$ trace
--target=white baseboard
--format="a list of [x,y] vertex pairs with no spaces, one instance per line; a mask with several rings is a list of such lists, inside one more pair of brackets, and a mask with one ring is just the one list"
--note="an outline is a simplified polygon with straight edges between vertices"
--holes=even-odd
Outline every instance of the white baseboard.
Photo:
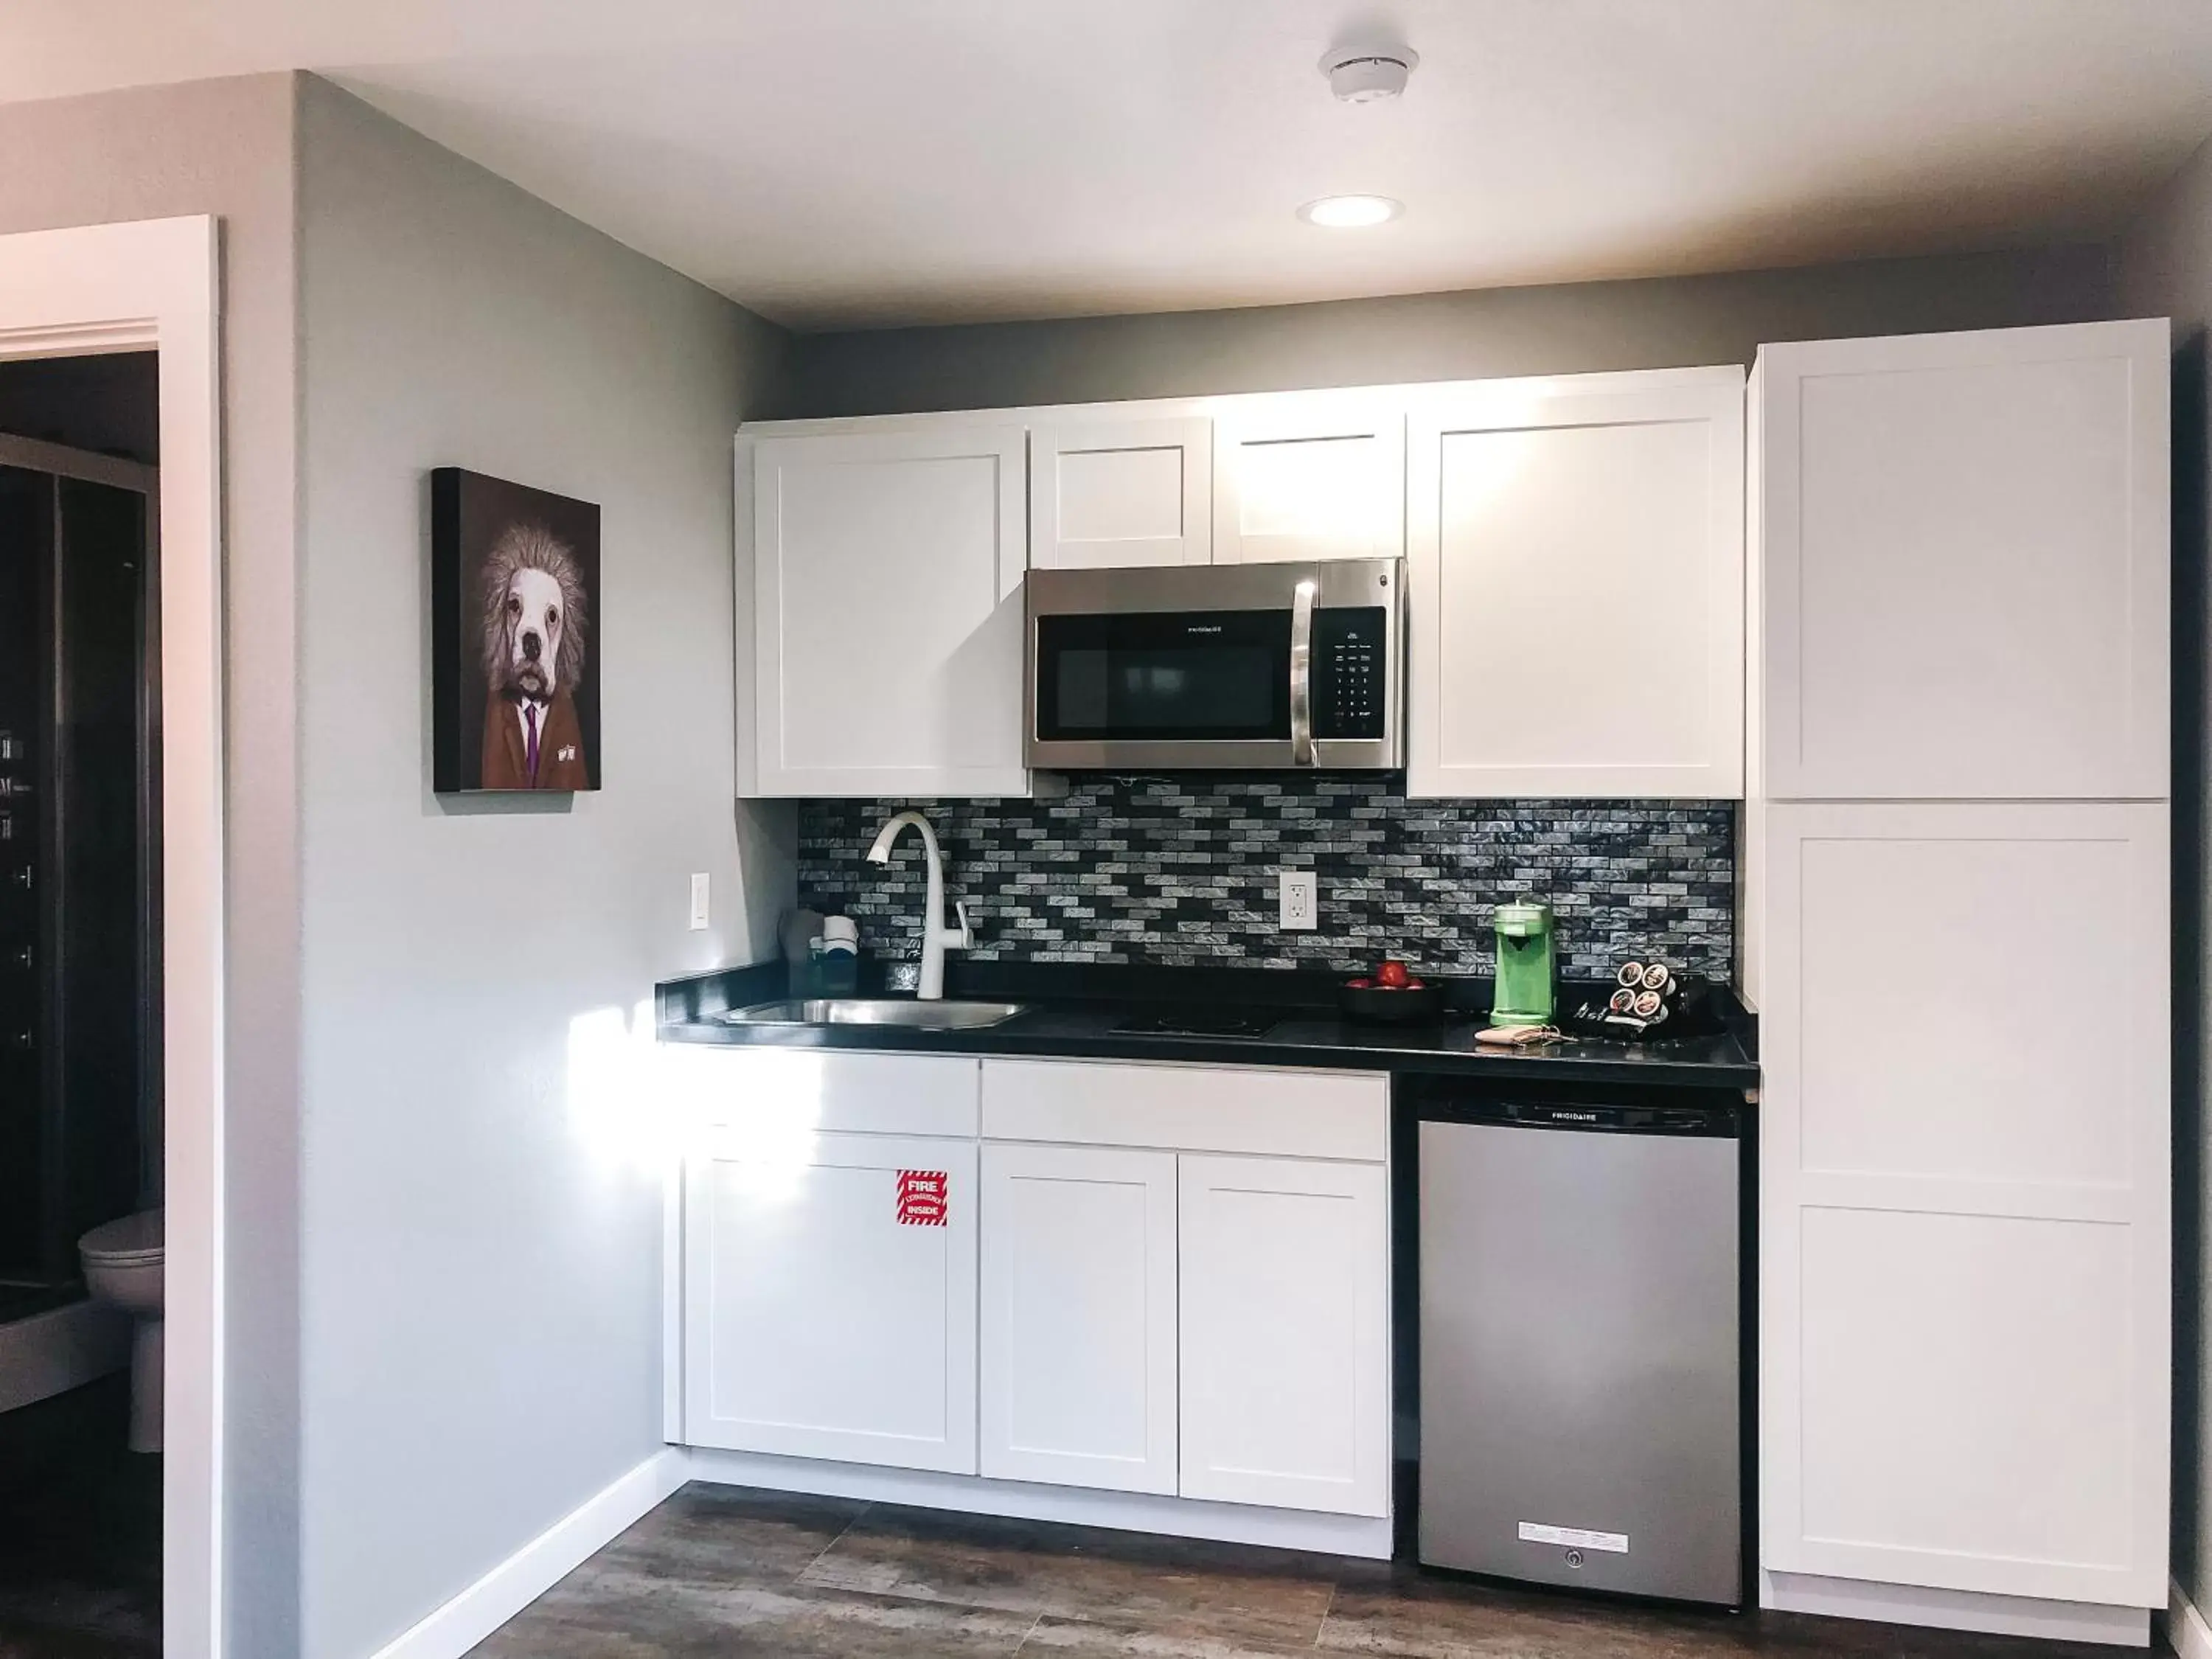
[[2212,1628],[2178,1583],[2171,1581],[2166,1636],[2179,1659],[2212,1659]]
[[1177,1536],[1221,1540],[1381,1559],[1391,1554],[1393,1528],[1389,1519],[1327,1515],[1158,1496],[1107,1492],[759,1454],[695,1449],[690,1453],[690,1478],[720,1484]]
[[1762,1574],[1761,1606],[1776,1610],[1934,1628],[2123,1646],[2148,1647],[2150,1638],[2148,1609],[2064,1601],[1770,1571]]
[[685,1483],[685,1455],[680,1449],[667,1448],[639,1463],[377,1652],[374,1659],[458,1659]]
[[81,1386],[127,1366],[131,1358],[132,1322],[129,1316],[112,1308],[88,1300],[82,1300],[0,1326],[0,1412],[11,1411]]

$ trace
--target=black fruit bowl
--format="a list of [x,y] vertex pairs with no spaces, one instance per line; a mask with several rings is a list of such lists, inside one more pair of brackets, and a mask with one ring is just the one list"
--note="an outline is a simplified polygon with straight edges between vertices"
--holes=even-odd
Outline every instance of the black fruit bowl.
[[1339,1008],[1346,1018],[1357,1023],[1399,1025],[1432,1020],[1440,1013],[1444,999],[1442,986],[1426,982],[1420,987],[1394,989],[1378,987],[1360,988],[1341,983],[1338,988]]

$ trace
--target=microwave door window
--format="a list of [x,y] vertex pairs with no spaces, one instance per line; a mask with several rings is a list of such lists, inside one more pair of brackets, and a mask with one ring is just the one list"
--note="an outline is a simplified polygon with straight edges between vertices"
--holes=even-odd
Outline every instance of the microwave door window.
[[1212,652],[1173,651],[1117,654],[1101,650],[1070,650],[1058,657],[1060,724],[1073,732],[1188,734],[1218,732],[1265,737],[1272,728],[1278,702],[1272,685],[1273,662],[1265,651],[1243,648]]
[[1046,672],[1042,677],[1041,737],[1074,740],[1280,740],[1287,738],[1288,619],[1286,613],[1250,612],[1216,616],[1161,615],[1054,617],[1041,619],[1040,647]]

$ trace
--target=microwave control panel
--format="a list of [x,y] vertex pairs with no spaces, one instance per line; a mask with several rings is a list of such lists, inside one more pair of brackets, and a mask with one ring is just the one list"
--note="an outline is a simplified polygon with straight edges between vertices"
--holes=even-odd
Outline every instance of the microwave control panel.
[[1313,729],[1316,739],[1381,739],[1385,736],[1389,667],[1387,647],[1388,610],[1379,607],[1331,607],[1315,610],[1312,619]]

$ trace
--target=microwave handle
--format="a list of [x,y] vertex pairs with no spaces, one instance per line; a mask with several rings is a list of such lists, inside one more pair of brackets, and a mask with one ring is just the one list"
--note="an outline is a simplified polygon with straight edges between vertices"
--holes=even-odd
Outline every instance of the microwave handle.
[[1290,654],[1290,710],[1291,764],[1309,768],[1316,763],[1312,715],[1312,618],[1317,584],[1310,579],[1297,582],[1293,599]]

